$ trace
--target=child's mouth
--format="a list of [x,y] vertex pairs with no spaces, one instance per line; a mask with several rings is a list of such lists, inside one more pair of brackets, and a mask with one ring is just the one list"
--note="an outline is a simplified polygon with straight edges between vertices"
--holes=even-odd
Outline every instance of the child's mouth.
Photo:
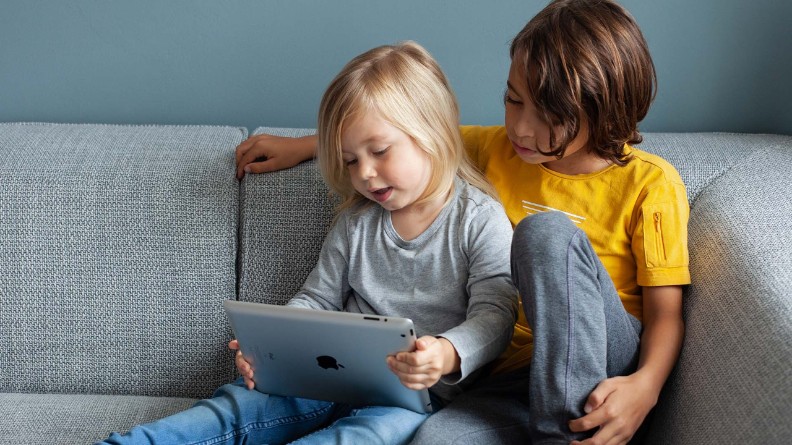
[[382,202],[386,201],[389,197],[391,193],[392,189],[392,187],[387,187],[385,188],[374,190],[371,192],[374,198],[377,202]]
[[535,150],[521,146],[513,142],[512,143],[513,148],[517,154],[524,154],[531,155],[537,153],[536,150]]

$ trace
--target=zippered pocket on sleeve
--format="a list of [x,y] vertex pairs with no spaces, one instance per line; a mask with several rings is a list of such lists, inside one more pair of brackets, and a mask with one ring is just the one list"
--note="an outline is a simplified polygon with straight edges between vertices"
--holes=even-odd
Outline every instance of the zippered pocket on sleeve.
[[673,253],[675,246],[668,244],[676,242],[673,204],[669,203],[647,205],[642,208],[644,220],[643,227],[643,242],[646,267],[671,267],[680,265],[682,264],[674,264],[675,260],[669,258]]
[[653,212],[654,228],[654,233],[657,257],[659,262],[663,265],[667,264],[667,260],[666,249],[664,241],[662,225],[662,212],[658,211]]

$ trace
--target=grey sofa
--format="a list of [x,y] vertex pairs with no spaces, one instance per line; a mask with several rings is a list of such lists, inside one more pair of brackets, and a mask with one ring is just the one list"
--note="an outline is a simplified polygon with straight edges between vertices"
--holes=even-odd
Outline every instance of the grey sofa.
[[[313,162],[286,171],[246,177],[241,183],[234,178],[234,147],[246,137],[245,129],[229,127],[127,126],[0,123],[0,444],[86,444],[119,430],[187,408],[235,375],[227,342],[232,336],[220,303],[226,299],[283,303],[296,291],[312,266],[331,219],[331,203]],[[711,134],[647,134],[642,148],[661,154],[677,167],[687,184],[691,204],[690,257],[693,282],[685,294],[686,335],[681,358],[661,396],[649,433],[650,444],[789,443],[792,433],[792,136]],[[295,136],[310,130],[268,128],[259,131]]]

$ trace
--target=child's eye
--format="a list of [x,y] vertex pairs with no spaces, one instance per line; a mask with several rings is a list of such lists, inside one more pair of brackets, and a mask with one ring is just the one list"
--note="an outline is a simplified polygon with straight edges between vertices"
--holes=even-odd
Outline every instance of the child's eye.
[[504,102],[508,104],[519,105],[523,103],[515,99],[510,96],[509,93],[505,93],[504,96]]
[[374,152],[372,153],[376,156],[381,156],[385,154],[390,148],[391,147],[387,147],[385,148]]
[[351,166],[356,164],[357,163],[357,159],[352,159],[348,160],[345,160],[343,161],[346,166]]

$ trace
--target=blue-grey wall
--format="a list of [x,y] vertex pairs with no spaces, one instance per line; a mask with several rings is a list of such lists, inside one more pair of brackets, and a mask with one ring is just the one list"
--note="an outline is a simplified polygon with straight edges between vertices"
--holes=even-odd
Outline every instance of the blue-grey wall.
[[[403,0],[397,1],[351,0],[1,0],[0,5],[0,121],[201,124],[229,124],[253,128],[260,125],[315,127],[315,113],[323,88],[348,59],[373,46],[412,38],[427,47],[444,67],[458,95],[464,123],[496,124],[502,121],[501,96],[507,72],[509,39],[547,2],[532,0]],[[654,56],[659,76],[659,92],[654,107],[641,128],[646,131],[717,131],[792,133],[792,35],[788,21],[792,16],[792,2],[775,0],[622,0],[642,26]]]

